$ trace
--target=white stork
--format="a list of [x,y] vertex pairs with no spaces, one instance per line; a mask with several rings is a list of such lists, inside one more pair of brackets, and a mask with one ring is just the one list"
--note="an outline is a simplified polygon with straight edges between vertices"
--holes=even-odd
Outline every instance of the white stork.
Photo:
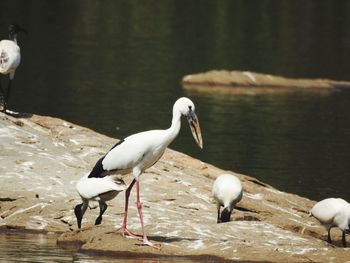
[[[217,203],[217,223],[227,222],[230,221],[231,214],[236,204],[242,199],[243,193],[242,186],[240,180],[235,176],[231,174],[220,174],[214,182],[212,190],[212,194]],[[220,216],[220,210],[221,206],[224,208]]]
[[336,227],[342,230],[342,241],[344,248],[346,245],[345,232],[350,233],[350,204],[346,201],[340,198],[328,198],[318,202],[314,205],[310,212],[311,216],[315,217],[318,221],[326,227],[328,232],[328,236],[327,239],[328,243],[332,243],[330,232],[331,228]]
[[10,93],[12,81],[14,77],[16,68],[19,66],[21,58],[20,49],[17,43],[17,34],[21,32],[27,33],[25,29],[21,28],[18,24],[11,24],[8,29],[9,31],[9,40],[0,40],[0,73],[5,75],[9,75],[9,80],[7,89],[6,94],[1,85],[1,79],[0,82],[0,86],[1,98],[3,101],[3,112],[6,112],[8,100],[9,100]]
[[118,193],[128,188],[122,179],[111,176],[99,177],[98,178],[94,177],[88,178],[87,174],[77,182],[76,188],[83,202],[83,203],[76,205],[74,210],[77,220],[77,224],[79,229],[81,228],[81,224],[83,216],[91,200],[99,202],[100,213],[98,217],[96,218],[95,225],[101,224],[102,220],[102,216],[108,207],[106,202],[116,197]]
[[139,215],[140,222],[142,230],[142,237],[143,245],[148,245],[159,249],[160,244],[154,244],[149,241],[145,233],[144,229],[142,213],[142,206],[140,200],[140,190],[139,177],[146,169],[154,165],[161,157],[169,144],[173,141],[180,131],[181,125],[181,115],[186,116],[194,138],[198,146],[201,148],[203,147],[201,132],[199,122],[195,112],[195,107],[192,101],[185,97],[177,99],[173,107],[173,114],[171,126],[167,129],[163,130],[153,130],[142,132],[129,136],[124,139],[119,141],[109,152],[98,161],[88,177],[93,178],[103,177],[111,173],[122,174],[126,174],[131,172],[133,176],[133,180],[127,189],[125,195],[125,204],[124,217],[121,229],[122,235],[137,238],[141,237],[134,234],[127,229],[127,221],[128,203],[131,189],[136,182],[136,203]]

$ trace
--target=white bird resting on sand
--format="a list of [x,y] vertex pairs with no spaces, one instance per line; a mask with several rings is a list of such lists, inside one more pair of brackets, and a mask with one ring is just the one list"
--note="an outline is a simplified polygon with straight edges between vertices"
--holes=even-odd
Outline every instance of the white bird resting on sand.
[[[119,174],[124,175],[131,172],[133,176],[133,180],[127,189],[125,195],[125,206],[123,222],[121,228],[122,235],[140,239],[143,245],[148,245],[159,249],[160,244],[154,244],[148,240],[144,230],[142,211],[142,206],[140,200],[140,190],[139,177],[146,169],[152,166],[161,158],[169,144],[175,139],[179,132],[181,127],[181,115],[186,116],[193,136],[199,147],[202,148],[203,144],[199,122],[195,112],[195,107],[192,101],[185,97],[177,99],[173,107],[173,114],[171,126],[167,129],[163,130],[153,130],[142,132],[129,136],[124,139],[119,141],[115,146],[113,146],[107,154],[98,160],[88,177],[88,179],[105,177],[111,174]],[[136,182],[136,205],[138,210],[140,222],[142,230],[142,236],[134,234],[127,229],[127,217],[130,192]]]
[[342,232],[342,243],[344,247],[346,247],[346,243],[345,232],[350,233],[350,204],[343,199],[339,198],[327,198],[315,204],[310,211],[310,215],[314,217],[322,224],[326,227],[328,233],[327,242],[332,243],[330,232],[331,228],[338,227]]
[[126,190],[127,187],[123,180],[112,176],[108,176],[96,178],[97,177],[88,178],[88,173],[77,182],[76,188],[83,202],[83,203],[76,205],[74,211],[77,219],[77,223],[79,230],[81,227],[81,223],[85,212],[88,207],[90,201],[98,201],[100,210],[100,215],[96,218],[95,225],[101,224],[102,220],[102,216],[108,207],[106,201],[112,200],[114,198],[122,191]]
[[0,40],[0,73],[4,75],[9,75],[9,79],[8,86],[6,92],[2,87],[0,79],[0,103],[2,99],[3,109],[1,111],[6,112],[8,102],[10,94],[12,81],[14,77],[16,70],[20,63],[21,57],[20,53],[20,49],[17,43],[17,37],[18,33],[22,32],[27,33],[26,30],[15,24],[11,24],[8,29],[9,31],[9,40]]
[[[236,204],[241,200],[243,195],[243,191],[241,183],[239,179],[235,176],[231,174],[220,174],[214,182],[212,190],[212,194],[217,204],[217,223],[227,222],[230,221],[231,214]],[[223,209],[220,216],[220,208],[223,207]]]

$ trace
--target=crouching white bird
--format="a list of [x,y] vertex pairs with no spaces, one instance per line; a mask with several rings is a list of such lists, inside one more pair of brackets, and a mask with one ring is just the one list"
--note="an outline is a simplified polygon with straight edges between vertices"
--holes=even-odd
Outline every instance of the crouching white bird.
[[99,216],[96,218],[95,225],[101,224],[102,220],[102,216],[108,207],[106,202],[116,197],[121,191],[126,190],[127,186],[122,179],[111,176],[107,176],[98,178],[94,177],[90,177],[90,178],[86,175],[77,182],[76,188],[83,202],[80,204],[76,205],[74,211],[77,219],[77,223],[79,230],[81,227],[81,223],[85,212],[88,207],[90,201],[98,201],[100,210]]
[[[214,182],[212,190],[212,194],[217,204],[217,223],[226,222],[230,221],[231,214],[236,204],[241,200],[243,195],[243,191],[241,183],[239,179],[235,176],[231,174],[220,174]],[[220,208],[223,207],[223,209],[220,216]]]
[[124,139],[119,141],[109,152],[98,161],[88,177],[102,177],[109,173],[126,174],[131,172],[133,176],[133,180],[127,189],[125,195],[125,209],[123,222],[121,228],[121,232],[123,236],[128,236],[136,238],[141,238],[127,230],[127,221],[128,203],[130,192],[136,182],[136,203],[139,215],[140,222],[142,230],[142,237],[143,245],[148,245],[159,249],[160,244],[154,244],[149,241],[145,233],[144,229],[142,211],[142,206],[140,200],[140,190],[139,177],[146,169],[152,166],[161,158],[167,147],[175,138],[179,133],[181,126],[181,115],[186,116],[188,121],[194,138],[199,147],[203,147],[201,132],[199,122],[195,112],[195,107],[192,101],[185,97],[177,99],[173,107],[173,114],[171,126],[167,129],[163,130],[153,130],[142,132],[129,136]]
[[311,216],[315,217],[322,224],[326,227],[328,232],[327,242],[332,243],[330,232],[331,228],[336,227],[342,230],[342,243],[345,248],[346,246],[345,232],[349,233],[350,225],[350,204],[343,199],[339,198],[328,198],[319,202],[314,205],[310,212]]
[[17,43],[17,37],[18,33],[22,32],[27,33],[25,29],[21,28],[18,24],[11,24],[8,29],[9,31],[9,40],[0,40],[0,73],[5,75],[9,75],[9,79],[8,86],[6,91],[2,88],[0,79],[0,86],[1,98],[3,101],[3,111],[6,112],[7,104],[9,99],[12,81],[14,77],[16,69],[19,65],[21,60],[20,49]]

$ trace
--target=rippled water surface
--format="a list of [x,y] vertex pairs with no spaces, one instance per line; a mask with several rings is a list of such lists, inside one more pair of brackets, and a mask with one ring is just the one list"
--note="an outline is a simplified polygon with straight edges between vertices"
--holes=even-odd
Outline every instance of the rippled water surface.
[[196,104],[204,139],[204,151],[198,150],[185,123],[180,134],[171,147],[218,166],[256,177],[280,189],[318,199],[330,196],[338,196],[350,199],[348,188],[349,183],[350,93],[342,90],[330,93],[308,92],[277,92],[257,93],[253,90],[243,93],[195,92],[182,88],[180,82],[183,75],[214,69],[247,70],[293,77],[350,79],[350,1],[344,1],[270,1],[266,0],[256,1],[225,0],[219,1],[175,1],[171,0],[159,1],[97,1],[91,0],[81,1],[32,1],[13,0],[0,2],[0,34],[5,37],[7,24],[16,21],[29,31],[28,35],[19,38],[22,54],[22,62],[16,73],[9,107],[15,110],[55,116],[86,126],[113,137],[122,138],[132,133],[155,128],[166,128],[170,125],[172,104],[179,96],[190,96]]
[[[0,233],[0,262],[14,262],[27,262],[46,263],[50,262],[63,263],[70,262],[79,263],[124,263],[159,263],[163,262],[180,263],[194,263],[200,261],[193,261],[189,259],[179,258],[141,258],[109,257],[104,256],[102,253],[98,255],[89,255],[77,252],[75,248],[65,249],[61,248],[56,245],[56,236],[52,235],[21,233]],[[212,263],[212,261],[205,261],[208,263]]]

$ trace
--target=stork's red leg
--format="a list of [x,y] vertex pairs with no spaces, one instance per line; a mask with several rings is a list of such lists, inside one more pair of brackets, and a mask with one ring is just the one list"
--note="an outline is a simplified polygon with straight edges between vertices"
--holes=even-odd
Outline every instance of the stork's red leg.
[[140,196],[139,191],[140,193],[139,181],[136,182],[137,199],[136,203],[139,215],[139,217],[141,225],[143,236],[143,243],[142,245],[150,246],[155,248],[160,249],[161,244],[155,244],[149,241],[145,233],[144,228],[142,212],[142,205],[140,201]]
[[138,235],[137,235],[131,232],[126,228],[127,224],[127,220],[128,206],[131,189],[132,189],[136,181],[135,178],[131,183],[127,189],[125,193],[125,206],[123,222],[121,228],[121,230],[123,237],[128,236],[134,238],[139,238],[142,236]]

